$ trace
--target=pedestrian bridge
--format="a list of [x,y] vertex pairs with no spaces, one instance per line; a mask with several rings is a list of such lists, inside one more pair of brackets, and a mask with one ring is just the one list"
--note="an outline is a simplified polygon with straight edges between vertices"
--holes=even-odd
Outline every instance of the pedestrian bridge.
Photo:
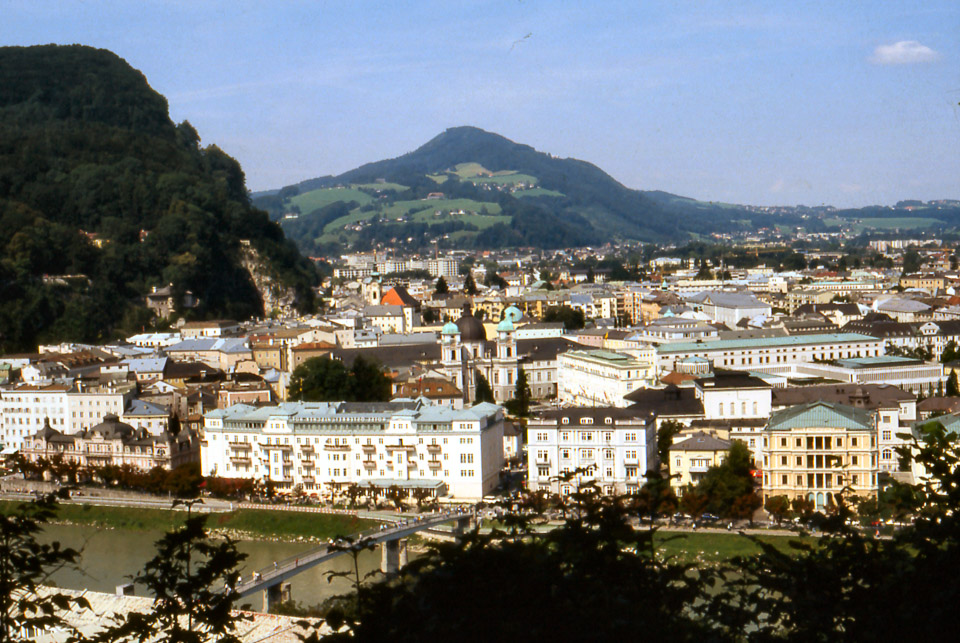
[[258,570],[240,580],[234,589],[241,599],[263,592],[263,611],[267,612],[272,604],[289,599],[289,595],[284,596],[284,584],[299,573],[347,553],[353,548],[360,546],[370,548],[380,545],[382,550],[381,570],[386,573],[396,572],[400,568],[401,540],[420,531],[427,530],[449,522],[455,522],[454,533],[463,533],[475,519],[475,512],[459,510],[433,514],[421,515],[405,519],[398,518],[391,526],[386,525],[351,536],[353,546],[336,546],[326,543]]

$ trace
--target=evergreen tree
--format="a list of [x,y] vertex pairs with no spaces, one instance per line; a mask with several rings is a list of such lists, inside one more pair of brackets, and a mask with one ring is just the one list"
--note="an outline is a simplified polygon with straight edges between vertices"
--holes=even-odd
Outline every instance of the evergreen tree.
[[509,401],[507,405],[509,410],[515,415],[519,417],[526,417],[529,413],[529,408],[532,397],[532,392],[528,382],[528,379],[524,369],[520,368],[518,372],[513,399]]
[[472,274],[468,274],[464,282],[464,293],[469,296],[473,296],[477,295],[479,291]]
[[475,395],[475,402],[494,402],[494,398],[492,390],[487,380],[479,371],[475,371],[476,382]]
[[951,372],[947,379],[946,394],[949,397],[960,396],[960,385],[958,385],[958,377],[955,370],[951,370]]
[[437,295],[445,295],[449,293],[449,288],[446,281],[443,276],[440,276],[436,282],[434,294]]

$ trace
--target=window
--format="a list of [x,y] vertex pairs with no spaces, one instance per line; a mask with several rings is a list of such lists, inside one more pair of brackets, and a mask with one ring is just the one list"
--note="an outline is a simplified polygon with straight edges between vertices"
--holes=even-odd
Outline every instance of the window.
[[884,430],[882,433],[882,439],[886,441],[888,441],[892,439],[892,432],[889,430]]
[[544,432],[537,432],[536,437],[537,441],[544,442],[548,441],[548,434]]
[[562,441],[569,441],[570,437],[570,433],[567,431],[563,431],[565,432],[561,432],[560,437]]

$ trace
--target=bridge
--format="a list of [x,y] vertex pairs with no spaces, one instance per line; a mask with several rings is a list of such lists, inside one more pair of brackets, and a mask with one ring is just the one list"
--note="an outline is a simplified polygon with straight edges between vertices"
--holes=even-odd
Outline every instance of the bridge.
[[[241,599],[262,592],[264,612],[268,612],[271,605],[290,599],[288,580],[306,570],[349,552],[352,547],[325,543],[314,548],[277,562],[270,566],[254,571],[251,576],[242,578],[234,588]],[[448,522],[456,522],[453,534],[462,534],[475,519],[475,512],[458,510],[397,520],[390,526],[383,526],[351,536],[353,545],[369,548],[379,545],[381,549],[381,570],[385,573],[396,573],[405,561],[406,550],[401,545],[401,540],[415,533],[433,528]]]

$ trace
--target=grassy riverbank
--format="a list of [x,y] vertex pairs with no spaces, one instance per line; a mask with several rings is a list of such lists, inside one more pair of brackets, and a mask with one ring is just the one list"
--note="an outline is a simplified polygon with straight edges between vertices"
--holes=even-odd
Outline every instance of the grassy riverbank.
[[[736,533],[728,533],[688,532],[682,533],[659,531],[655,538],[659,549],[663,555],[673,557],[682,562],[706,561],[711,562],[725,561],[738,556],[748,557],[758,555],[762,549],[751,539]],[[791,541],[800,541],[806,543],[816,543],[817,539],[807,536],[773,536],[764,535],[756,537],[761,541],[772,545],[781,551],[790,552],[792,549],[790,545]]]
[[[328,539],[338,535],[348,535],[376,527],[377,522],[346,515],[243,509],[234,512],[210,514],[207,524],[211,529],[226,530],[254,538],[278,538],[288,540],[302,538]],[[64,504],[58,510],[56,521],[61,523],[96,526],[101,528],[140,531],[156,530],[167,531],[181,524],[186,512],[155,509]],[[0,502],[0,513],[9,513],[19,503],[11,502]]]

